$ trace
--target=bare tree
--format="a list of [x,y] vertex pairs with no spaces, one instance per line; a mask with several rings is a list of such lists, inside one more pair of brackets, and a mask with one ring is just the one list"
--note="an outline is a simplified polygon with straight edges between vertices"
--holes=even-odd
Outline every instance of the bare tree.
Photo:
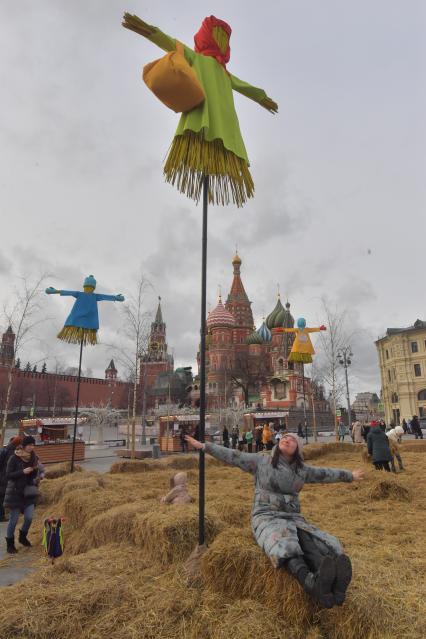
[[15,337],[13,352],[7,364],[8,371],[7,382],[7,388],[2,421],[0,431],[0,446],[4,444],[5,433],[6,429],[14,377],[14,373],[15,363],[19,356],[22,349],[32,338],[32,334],[35,327],[46,319],[40,317],[41,306],[40,303],[40,296],[43,291],[43,282],[46,278],[48,274],[44,274],[34,280],[31,280],[25,277],[21,278],[21,285],[14,290],[14,302],[10,307],[4,306],[3,313],[6,324],[11,327]]
[[347,310],[340,310],[337,305],[331,305],[327,298],[321,298],[322,306],[322,322],[326,325],[327,330],[320,333],[319,338],[321,347],[321,351],[316,360],[315,372],[316,380],[329,388],[334,418],[334,422],[336,441],[338,441],[338,424],[336,412],[338,404],[343,392],[344,386],[340,376],[340,370],[337,357],[339,349],[346,345],[348,341],[348,336],[345,325]]
[[[133,385],[131,408],[131,458],[135,458],[136,440],[136,427],[137,395],[139,382],[144,382],[144,394],[145,392],[145,380],[140,380],[140,371],[141,359],[147,350],[149,337],[149,322],[151,314],[147,309],[147,294],[153,288],[141,270],[139,275],[134,294],[127,296],[127,302],[122,306],[123,322],[123,333],[127,344],[121,347],[113,346],[114,350],[118,353],[117,357],[126,368]],[[145,415],[142,415],[142,429],[145,430]]]
[[[96,440],[98,444],[102,444],[104,441],[104,427],[116,422],[117,422],[120,416],[120,412],[102,404],[98,406],[94,406],[85,409],[80,412],[80,417],[86,418],[91,428],[94,426],[96,430]],[[89,444],[91,438],[89,434]]]
[[266,378],[268,371],[263,358],[250,356],[248,353],[240,353],[237,357],[234,365],[230,373],[231,380],[235,388],[239,388],[242,390],[244,397],[244,403],[247,408],[249,405],[249,399],[250,391],[254,391],[262,381]]

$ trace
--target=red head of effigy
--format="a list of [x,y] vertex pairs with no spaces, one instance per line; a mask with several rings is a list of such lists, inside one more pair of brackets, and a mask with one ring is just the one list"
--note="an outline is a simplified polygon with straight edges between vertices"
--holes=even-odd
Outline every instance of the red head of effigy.
[[204,19],[199,30],[194,37],[195,51],[200,54],[213,57],[222,65],[225,67],[230,58],[230,50],[229,41],[232,31],[230,25],[214,16],[211,16]]

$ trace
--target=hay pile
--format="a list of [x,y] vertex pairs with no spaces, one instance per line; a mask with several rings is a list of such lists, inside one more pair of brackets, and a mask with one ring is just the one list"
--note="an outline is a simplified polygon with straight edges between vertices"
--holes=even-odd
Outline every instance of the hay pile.
[[[160,461],[117,462],[112,473],[104,474],[83,471],[73,475],[60,476],[43,482],[43,495],[30,536],[33,543],[40,543],[40,523],[46,515],[66,516],[66,553],[53,567],[41,557],[38,571],[14,586],[0,590],[0,626],[2,639],[105,639],[243,639],[260,636],[265,639],[387,639],[391,636],[418,639],[425,636],[424,546],[426,539],[424,516],[426,501],[425,491],[412,489],[426,480],[425,456],[401,449],[407,471],[395,476],[371,470],[365,483],[306,486],[302,494],[302,507],[307,518],[340,538],[354,561],[354,578],[344,607],[320,611],[285,571],[275,571],[252,538],[249,525],[252,490],[252,477],[208,459],[206,528],[209,547],[202,560],[202,585],[198,588],[185,587],[184,563],[197,542],[197,504],[173,508],[159,503],[159,497],[169,491],[169,477],[177,470],[187,469],[192,495],[197,496],[197,472],[195,455],[168,458]],[[361,466],[361,451],[352,445],[333,444],[307,448],[312,464],[354,468]],[[42,554],[38,546],[28,553],[35,559]]]

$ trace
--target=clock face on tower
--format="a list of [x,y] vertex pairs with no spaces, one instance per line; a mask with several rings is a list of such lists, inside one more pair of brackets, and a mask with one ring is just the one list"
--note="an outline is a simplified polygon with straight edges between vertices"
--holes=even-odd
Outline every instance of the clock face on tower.
[[159,349],[159,344],[156,342],[152,342],[151,345],[151,350],[156,351],[160,350]]

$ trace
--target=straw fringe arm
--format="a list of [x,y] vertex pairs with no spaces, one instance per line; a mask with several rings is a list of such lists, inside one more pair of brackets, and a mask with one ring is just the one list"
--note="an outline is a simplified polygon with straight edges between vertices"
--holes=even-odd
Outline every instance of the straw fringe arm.
[[246,97],[256,102],[273,114],[278,113],[278,104],[267,96],[266,92],[262,88],[255,87],[231,74],[230,76],[232,88]]
[[164,33],[158,28],[145,22],[135,15],[130,14],[126,12],[123,17],[122,26],[148,39],[166,52],[174,51],[176,48],[176,40]]

